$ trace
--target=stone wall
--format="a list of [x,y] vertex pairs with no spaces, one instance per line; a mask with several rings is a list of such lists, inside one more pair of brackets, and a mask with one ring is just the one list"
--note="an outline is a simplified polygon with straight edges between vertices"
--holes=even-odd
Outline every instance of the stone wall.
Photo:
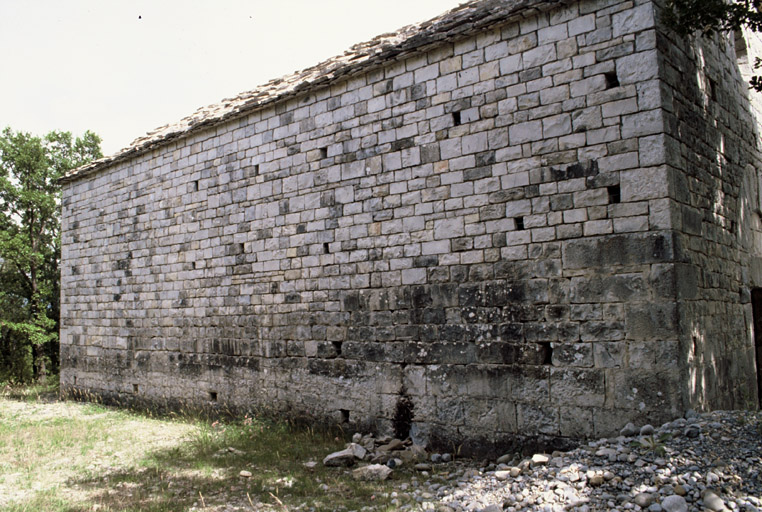
[[[678,308],[673,312],[681,328],[681,360],[686,362],[686,400],[694,409],[758,407],[756,383],[753,325],[750,289],[762,286],[762,275],[757,270],[762,248],[759,187],[760,154],[759,94],[749,90],[749,67],[737,61],[733,34],[682,41],[664,29],[658,35],[656,45],[661,56],[666,147],[663,178],[671,190],[672,225],[680,247],[672,279],[677,283]],[[762,45],[753,37],[749,42],[751,63]],[[747,52],[746,43],[738,33],[741,54]]]
[[[758,199],[756,136],[731,46],[679,41],[658,25],[659,8],[648,1],[560,1],[542,12],[528,4],[523,18],[498,19],[487,29],[426,46],[380,65],[182,136],[65,180],[63,202],[62,386],[121,400],[176,401],[284,411],[439,443],[471,441],[496,445],[519,436],[584,436],[612,434],[628,421],[656,423],[682,414],[689,407],[742,406],[758,399],[741,389],[755,378],[750,333],[750,258],[759,253],[750,238],[759,234]],[[683,74],[695,71],[698,47],[709,64],[716,93],[684,85]]]

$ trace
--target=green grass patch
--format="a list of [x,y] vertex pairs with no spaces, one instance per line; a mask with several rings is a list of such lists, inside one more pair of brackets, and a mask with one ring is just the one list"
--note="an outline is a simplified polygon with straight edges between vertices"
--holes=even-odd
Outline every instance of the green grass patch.
[[26,385],[17,385],[9,383],[0,382],[0,398],[5,398],[15,400],[20,400],[29,402],[48,401],[56,401],[59,393],[59,381],[57,376],[52,376],[44,382]]
[[[215,421],[184,418],[152,418],[145,414],[112,409],[101,405],[50,400],[51,390],[0,392],[0,510],[109,511],[260,510],[359,510],[369,506],[376,510],[392,510],[390,494],[401,482],[409,480],[410,473],[395,471],[395,480],[381,483],[356,482],[346,470],[323,467],[320,461],[329,453],[343,448],[346,441],[341,434],[272,420],[250,417],[235,421]],[[304,465],[309,461],[319,462],[312,469]]]

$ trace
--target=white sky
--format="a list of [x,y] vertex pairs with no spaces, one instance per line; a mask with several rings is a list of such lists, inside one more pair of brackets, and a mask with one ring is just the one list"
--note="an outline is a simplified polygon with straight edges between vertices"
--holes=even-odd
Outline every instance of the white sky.
[[53,129],[70,131],[79,136],[88,128],[102,137],[104,154],[112,154],[148,131],[191,114],[196,109],[253,88],[272,79],[313,65],[342,52],[353,44],[438,15],[460,4],[461,0],[53,0],[0,0],[0,127],[42,135]]

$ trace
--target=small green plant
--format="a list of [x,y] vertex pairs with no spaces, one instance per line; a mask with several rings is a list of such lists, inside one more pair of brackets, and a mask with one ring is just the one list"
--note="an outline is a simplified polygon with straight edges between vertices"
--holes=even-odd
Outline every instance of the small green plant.
[[462,444],[458,444],[456,445],[454,441],[451,441],[452,453],[452,460],[454,461],[460,456],[462,447],[463,446]]
[[632,442],[631,445],[634,448],[644,449],[656,455],[661,456],[666,454],[665,442],[672,438],[671,434],[667,433],[663,433],[657,437],[653,434],[643,436],[638,440]]

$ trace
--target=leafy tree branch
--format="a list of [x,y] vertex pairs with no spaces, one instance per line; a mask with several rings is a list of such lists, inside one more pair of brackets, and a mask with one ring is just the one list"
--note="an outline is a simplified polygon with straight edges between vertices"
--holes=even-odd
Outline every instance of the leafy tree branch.
[[[762,0],[667,0],[665,13],[667,22],[680,34],[684,36],[699,33],[704,36],[710,36],[718,32],[736,31],[745,27],[754,32],[762,32]],[[750,87],[758,92],[762,92],[762,77],[755,75],[750,80]],[[761,62],[758,57],[753,64],[753,69],[759,69]]]
[[76,139],[68,132],[53,131],[41,138],[6,128],[0,135],[0,380],[26,381],[34,377],[41,379],[58,364],[60,226],[60,189],[57,180],[67,172],[101,156],[100,138],[89,131]]

